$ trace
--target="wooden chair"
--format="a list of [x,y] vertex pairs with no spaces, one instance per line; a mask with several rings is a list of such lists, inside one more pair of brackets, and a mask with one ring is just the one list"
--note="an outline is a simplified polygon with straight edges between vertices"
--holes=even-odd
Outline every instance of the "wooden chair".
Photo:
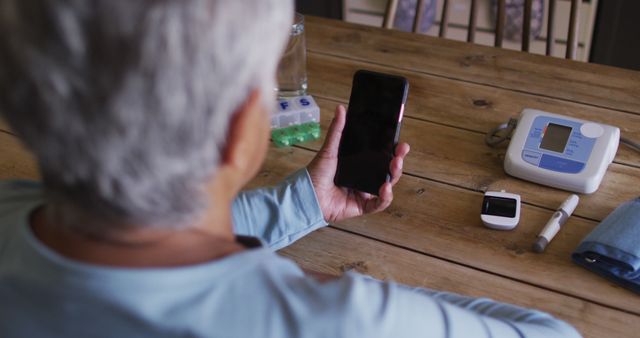
[[[568,59],[576,59],[576,54],[578,42],[578,28],[580,0],[571,0],[571,5],[567,48],[565,57]],[[529,52],[530,42],[531,15],[533,0],[525,0],[521,51]],[[505,15],[505,6],[506,0],[499,0],[497,8],[495,35],[494,47],[501,47],[504,35]],[[554,46],[554,27],[555,9],[557,0],[549,0],[547,33],[546,44],[546,55],[552,55]],[[475,40],[477,8],[477,0],[470,0],[471,2],[467,40],[473,43]],[[387,6],[383,22],[383,27],[388,28],[392,28],[399,0],[388,0]],[[449,0],[443,0],[443,6],[441,21],[440,20],[439,37],[445,37],[449,19]],[[416,6],[416,14],[413,24],[413,32],[418,32],[424,11],[426,0],[418,0]]]

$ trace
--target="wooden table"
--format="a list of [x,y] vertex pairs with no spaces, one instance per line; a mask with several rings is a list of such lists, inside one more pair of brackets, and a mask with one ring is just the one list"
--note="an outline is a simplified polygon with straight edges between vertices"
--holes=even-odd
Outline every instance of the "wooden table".
[[[405,174],[395,189],[395,202],[386,212],[334,224],[310,235],[280,252],[306,268],[332,274],[354,270],[383,279],[475,296],[481,296],[547,311],[573,324],[587,337],[637,337],[640,330],[640,296],[619,287],[573,264],[569,256],[584,236],[619,204],[640,194],[640,156],[622,145],[599,190],[592,195],[584,196],[574,215],[543,254],[534,254],[530,248],[538,232],[558,205],[568,196],[567,192],[541,186],[506,176],[502,168],[505,148],[491,149],[482,142],[486,131],[516,115],[526,106],[619,126],[624,136],[640,141],[640,73],[619,69],[546,57],[309,17],[306,21],[307,32],[309,87],[322,109],[322,127],[325,132],[336,104],[347,104],[353,71],[363,68],[406,76],[411,85],[401,138],[413,147],[405,163]],[[505,190],[522,194],[523,208],[520,224],[514,231],[502,232],[485,229],[478,218],[483,193],[486,189]],[[271,149],[264,167],[250,186],[273,184],[310,161],[322,143],[318,141],[293,148]],[[37,178],[37,172],[31,159],[5,125],[0,122],[0,178]]]
[[[587,337],[637,337],[640,333],[640,296],[617,286],[571,262],[570,255],[584,236],[620,203],[640,195],[640,155],[622,145],[599,190],[591,195],[584,195],[574,215],[542,254],[533,253],[530,246],[552,213],[569,193],[506,176],[503,170],[503,159],[507,148],[491,149],[483,143],[487,131],[529,107],[619,126],[623,136],[640,141],[640,72],[552,58],[323,19],[308,17],[306,21],[308,56],[309,90],[321,106],[322,126],[325,132],[336,104],[347,104],[353,72],[363,68],[405,76],[411,85],[400,139],[411,144],[412,150],[405,162],[405,174],[395,189],[395,201],[386,212],[336,224],[308,236],[281,252],[306,268],[334,274],[353,269],[383,279],[477,296],[481,296],[547,311],[573,324]],[[478,216],[484,190],[505,190],[523,195],[523,208],[520,224],[514,231],[502,232],[484,228]],[[308,162],[321,145],[319,141],[290,149],[272,149],[255,185],[274,183],[288,173]]]

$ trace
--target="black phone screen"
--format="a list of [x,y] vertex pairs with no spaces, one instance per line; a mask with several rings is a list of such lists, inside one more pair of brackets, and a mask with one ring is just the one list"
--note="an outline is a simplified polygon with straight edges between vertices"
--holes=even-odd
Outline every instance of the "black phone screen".
[[351,95],[346,117],[346,123],[343,131],[339,148],[338,165],[335,180],[336,185],[355,189],[377,195],[380,188],[385,181],[389,180],[389,168],[398,139],[401,120],[401,114],[408,89],[408,83],[405,78],[397,76],[360,70],[354,76]]

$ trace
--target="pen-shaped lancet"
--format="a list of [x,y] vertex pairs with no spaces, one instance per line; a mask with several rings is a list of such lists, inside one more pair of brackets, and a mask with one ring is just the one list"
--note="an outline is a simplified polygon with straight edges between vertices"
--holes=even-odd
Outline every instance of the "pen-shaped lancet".
[[579,201],[579,197],[573,193],[566,199],[554,213],[538,236],[532,248],[534,252],[539,253],[543,252],[548,244],[555,236],[574,211]]

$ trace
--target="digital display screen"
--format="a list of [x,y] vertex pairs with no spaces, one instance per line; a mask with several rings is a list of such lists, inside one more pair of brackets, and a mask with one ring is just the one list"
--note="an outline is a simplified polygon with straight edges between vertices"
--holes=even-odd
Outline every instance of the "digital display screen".
[[335,179],[337,185],[377,195],[380,188],[389,176],[389,166],[393,156],[399,124],[399,118],[408,84],[404,78],[365,71],[358,71],[355,76],[344,128],[339,148],[337,173]]
[[482,214],[490,215],[495,216],[499,216],[512,218],[516,216],[517,201],[515,199],[491,196],[485,196],[483,202],[482,210]]
[[547,127],[541,142],[540,148],[556,152],[563,153],[568,140],[571,134],[572,128],[567,126],[549,123]]

